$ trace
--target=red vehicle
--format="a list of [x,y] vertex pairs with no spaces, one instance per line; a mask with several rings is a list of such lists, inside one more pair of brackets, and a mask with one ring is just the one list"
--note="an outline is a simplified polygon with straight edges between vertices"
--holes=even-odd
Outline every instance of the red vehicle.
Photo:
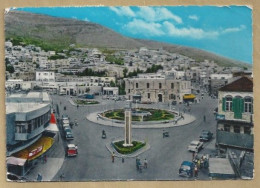
[[67,146],[67,150],[66,154],[68,157],[73,156],[77,156],[78,152],[78,149],[76,145],[74,144],[68,144]]

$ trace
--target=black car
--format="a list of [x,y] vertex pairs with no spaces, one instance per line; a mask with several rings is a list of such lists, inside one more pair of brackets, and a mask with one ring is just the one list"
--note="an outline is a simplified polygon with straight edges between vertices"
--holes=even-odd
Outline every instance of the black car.
[[67,128],[63,131],[65,131],[65,134],[66,140],[73,140],[74,138],[72,132],[70,128]]
[[212,139],[213,135],[213,133],[211,133],[211,132],[207,130],[203,130],[200,136],[200,140],[204,141],[208,141]]

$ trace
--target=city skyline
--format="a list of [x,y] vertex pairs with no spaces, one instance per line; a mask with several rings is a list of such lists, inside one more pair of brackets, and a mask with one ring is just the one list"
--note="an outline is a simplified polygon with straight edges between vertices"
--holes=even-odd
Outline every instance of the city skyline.
[[218,7],[210,6],[188,6],[168,7],[163,7],[79,7],[29,8],[18,8],[17,10],[50,15],[51,16],[69,18],[97,23],[109,28],[125,36],[135,38],[152,40],[193,47],[205,50],[222,56],[252,64],[252,11],[249,7],[241,6]]

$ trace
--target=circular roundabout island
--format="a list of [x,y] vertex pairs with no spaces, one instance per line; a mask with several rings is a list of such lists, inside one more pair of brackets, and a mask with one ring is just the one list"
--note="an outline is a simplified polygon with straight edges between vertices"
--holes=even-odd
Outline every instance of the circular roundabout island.
[[[172,112],[162,109],[144,108],[134,108],[136,109],[132,109],[132,121],[140,122],[141,121],[147,121],[145,122],[152,121],[167,121],[172,120],[175,118],[175,114]],[[116,120],[124,121],[125,117],[125,110],[123,109],[116,109],[114,110],[109,110],[102,113],[100,114],[104,117],[109,119]]]

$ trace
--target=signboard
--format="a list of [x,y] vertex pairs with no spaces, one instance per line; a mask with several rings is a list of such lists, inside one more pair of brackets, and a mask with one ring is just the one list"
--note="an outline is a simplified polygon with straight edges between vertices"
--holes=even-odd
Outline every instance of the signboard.
[[40,146],[35,149],[29,152],[28,157],[29,158],[31,158],[39,153],[43,150],[43,146]]
[[216,114],[216,120],[225,120],[225,115],[221,114]]

